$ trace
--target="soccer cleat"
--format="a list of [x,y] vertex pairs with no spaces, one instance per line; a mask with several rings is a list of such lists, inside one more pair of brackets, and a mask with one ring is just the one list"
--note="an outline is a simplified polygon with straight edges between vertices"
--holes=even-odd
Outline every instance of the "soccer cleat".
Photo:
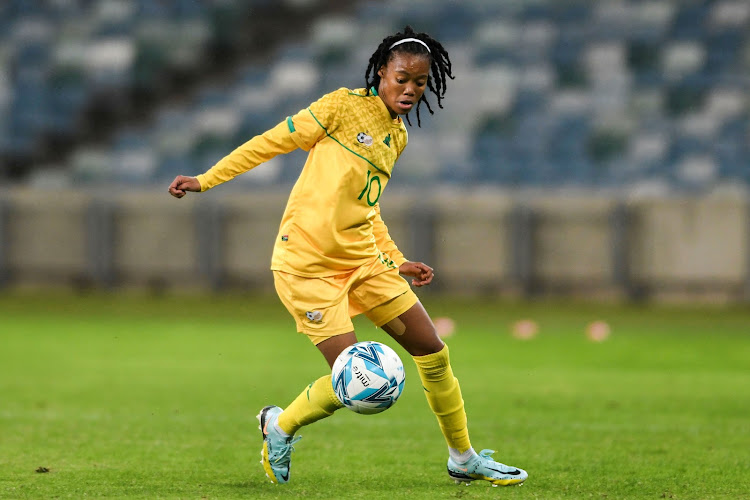
[[265,406],[257,416],[260,423],[260,427],[263,438],[263,445],[261,453],[261,463],[269,479],[276,484],[285,483],[289,482],[291,454],[294,449],[293,444],[300,440],[301,436],[296,438],[288,437],[281,434],[277,431],[274,425],[277,418],[283,410],[276,406]]
[[524,470],[502,464],[495,461],[490,457],[495,451],[486,449],[473,457],[465,464],[458,464],[450,457],[447,464],[447,470],[450,477],[457,483],[465,483],[467,486],[471,481],[478,480],[485,480],[490,482],[494,487],[520,484],[527,479],[528,475]]

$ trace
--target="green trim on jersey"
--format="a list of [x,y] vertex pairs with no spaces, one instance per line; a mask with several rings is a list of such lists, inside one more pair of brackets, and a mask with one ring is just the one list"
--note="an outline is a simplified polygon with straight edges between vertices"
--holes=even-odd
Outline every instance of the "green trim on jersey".
[[391,174],[386,171],[379,168],[373,162],[361,155],[351,149],[342,143],[337,139],[330,134],[326,128],[320,122],[311,110],[307,108],[311,115],[319,125],[326,133],[326,135],[336,142],[341,146],[353,154],[369,163],[373,168],[386,175],[390,178]]
[[371,95],[365,95],[355,92],[349,92],[349,95],[352,95],[362,97],[378,96],[377,90],[376,90],[374,86],[370,88]]
[[286,122],[290,133],[294,133],[296,130],[294,126],[293,121],[291,116],[289,116],[286,118]]

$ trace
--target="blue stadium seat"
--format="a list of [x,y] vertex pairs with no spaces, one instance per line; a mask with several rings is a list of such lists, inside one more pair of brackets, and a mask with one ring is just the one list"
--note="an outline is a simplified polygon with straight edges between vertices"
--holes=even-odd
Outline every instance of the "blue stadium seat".
[[677,40],[692,39],[690,40],[700,39],[706,33],[710,11],[710,3],[704,0],[700,0],[695,2],[687,2],[679,6],[674,17],[670,34],[670,38]]
[[[361,87],[370,49],[388,32],[410,24],[418,31],[427,31],[443,42],[453,57],[458,80],[449,85],[445,109],[432,116],[421,106],[422,146],[437,155],[434,167],[447,182],[496,183],[502,185],[622,185],[642,179],[664,179],[679,185],[687,183],[684,162],[702,155],[716,161],[718,178],[748,182],[750,117],[746,111],[719,116],[720,126],[697,139],[680,128],[686,117],[710,111],[710,98],[716,88],[747,88],[750,22],[713,19],[718,3],[706,0],[658,2],[631,0],[604,2],[536,0],[532,2],[488,2],[484,0],[416,0],[383,4],[369,2],[353,5],[351,13],[326,21],[342,29],[324,34],[325,22],[310,37],[288,41],[266,62],[238,65],[236,73],[220,86],[208,83],[169,113],[158,113],[143,129],[127,131],[141,139],[118,137],[107,146],[113,157],[127,150],[146,151],[141,159],[146,166],[152,153],[156,167],[128,177],[126,182],[142,182],[202,169],[238,145],[273,126],[324,94],[342,86]],[[124,93],[133,88],[158,93],[163,72],[180,64],[201,64],[201,50],[211,43],[229,47],[238,37],[237,23],[257,2],[197,2],[190,0],[81,3],[10,0],[0,3],[0,37],[11,81],[4,128],[11,133],[1,148],[30,155],[49,132],[60,134],[74,130],[93,94],[104,84]],[[561,93],[601,94],[588,51],[611,40],[626,47],[626,64],[622,69],[623,118],[634,125],[615,138],[592,128],[602,117],[602,107],[589,106],[572,113],[554,107]],[[110,40],[125,39],[135,47],[132,64],[106,66],[102,72],[86,73],[92,61],[59,61],[60,47],[68,48],[79,42],[86,48]],[[676,42],[690,42],[705,50],[705,62],[682,73],[664,71],[665,49]],[[632,139],[649,133],[650,127],[667,137],[670,145],[664,157],[629,154]],[[478,82],[466,75],[501,75],[503,88],[491,105],[461,106],[457,102],[482,95],[477,85],[487,90],[494,82]],[[237,113],[236,122],[211,135],[199,124],[202,111]],[[305,157],[292,156],[279,162],[280,174],[267,177],[267,182],[293,182]],[[40,33],[19,35],[13,27],[33,19],[39,20]],[[97,12],[75,38],[68,38],[90,6]],[[528,77],[541,69],[554,77],[539,85]],[[352,48],[348,26],[363,42]],[[412,130],[416,130],[416,116],[411,116]],[[495,73],[485,68],[503,68]]]
[[449,44],[452,42],[464,40],[470,36],[479,19],[475,13],[465,5],[461,3],[445,2],[442,7],[437,9],[439,12],[438,16],[443,19],[451,21],[438,23],[433,33],[435,37],[445,44]]
[[705,42],[707,57],[705,69],[707,73],[714,75],[729,71],[737,73],[744,72],[739,66],[747,37],[743,30],[730,30],[725,29],[710,34],[705,37]]

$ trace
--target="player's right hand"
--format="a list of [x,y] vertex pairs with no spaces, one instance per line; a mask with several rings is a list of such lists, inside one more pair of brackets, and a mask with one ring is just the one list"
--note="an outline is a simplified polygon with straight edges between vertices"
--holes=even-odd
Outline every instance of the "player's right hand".
[[201,192],[201,187],[199,182],[196,177],[193,177],[178,175],[170,185],[168,189],[169,193],[176,198],[182,198],[188,191],[197,192]]

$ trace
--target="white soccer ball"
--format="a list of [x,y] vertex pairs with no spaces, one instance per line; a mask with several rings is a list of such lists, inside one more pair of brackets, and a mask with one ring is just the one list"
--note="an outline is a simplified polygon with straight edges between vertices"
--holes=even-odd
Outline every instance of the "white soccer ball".
[[332,382],[333,388],[338,398],[345,407],[357,413],[366,414],[373,414],[381,412],[392,406],[400,396],[403,391],[405,379],[404,367],[401,360],[395,351],[386,345],[375,341],[365,341],[354,344],[346,349],[337,357],[332,369]]

